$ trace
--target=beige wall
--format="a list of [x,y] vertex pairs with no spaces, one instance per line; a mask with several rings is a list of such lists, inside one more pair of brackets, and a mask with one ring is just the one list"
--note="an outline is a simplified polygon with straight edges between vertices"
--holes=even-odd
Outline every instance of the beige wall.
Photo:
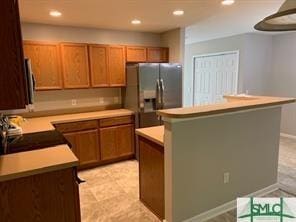
[[[277,173],[281,111],[281,107],[271,107],[271,108],[252,110],[244,112],[238,112],[222,115],[215,115],[207,117],[176,120],[165,119],[165,196],[166,200],[165,204],[166,220],[169,222],[180,222],[234,200],[238,197],[250,194],[273,185],[277,183]],[[223,176],[227,172],[231,173],[229,183],[224,185]],[[201,221],[197,219],[193,221]]]
[[[24,40],[53,41],[78,42],[88,43],[109,44],[127,44],[138,45],[161,46],[160,34],[146,33],[141,32],[119,31],[98,29],[80,28],[60,26],[47,25],[26,23],[22,23],[22,34]],[[113,88],[109,89],[92,89],[70,90],[64,90],[36,92],[35,95],[35,111],[39,111],[63,109],[81,107],[87,107],[105,105],[109,105],[121,103],[121,92],[120,88]],[[77,105],[72,107],[72,99],[77,99]]]
[[161,46],[160,35],[152,33],[140,32],[122,31],[101,29],[83,28],[63,26],[59,26],[38,24],[26,23],[22,23],[22,29],[23,39],[32,40],[58,41],[75,42],[89,43],[108,44],[123,44],[142,45],[157,46]]
[[172,30],[162,33],[161,36],[161,45],[165,47],[169,47],[170,53],[169,58],[169,62],[176,63],[183,63],[183,59],[184,41],[184,29],[180,28]]
[[[272,62],[270,65],[272,68],[272,73],[266,81],[269,81],[268,88],[268,93],[273,96],[292,97],[296,97],[296,89],[295,85],[296,81],[296,33],[295,32],[291,33],[285,33],[272,36],[272,47],[273,51],[272,56]],[[282,125],[281,132],[287,134],[291,135],[296,136],[296,120],[295,116],[296,110],[296,104],[289,104],[283,108]]]
[[250,94],[259,95],[267,95],[268,79],[271,73],[272,53],[272,36],[270,35],[254,33],[247,33],[249,34],[244,34],[217,39],[185,45],[184,80],[184,85],[183,100],[185,106],[192,106],[193,98],[193,56],[212,53],[216,53],[228,51],[239,51],[239,74],[238,93],[245,93],[247,90]]

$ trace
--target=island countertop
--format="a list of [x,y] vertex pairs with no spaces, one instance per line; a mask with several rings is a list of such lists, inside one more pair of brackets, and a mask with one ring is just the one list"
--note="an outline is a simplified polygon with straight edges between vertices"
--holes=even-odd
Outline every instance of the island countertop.
[[164,146],[164,126],[154,126],[156,127],[151,127],[136,129],[136,134],[145,138],[158,144],[162,146]]
[[8,180],[16,179],[22,177],[29,176],[42,173],[78,166],[78,159],[69,148],[67,145],[58,145],[60,146],[51,147],[44,149],[35,150],[31,151],[11,154],[0,156],[0,182]]
[[263,96],[223,96],[227,100],[226,102],[209,105],[202,105],[198,106],[181,108],[167,109],[157,111],[157,114],[163,117],[172,118],[189,118],[205,116],[213,115],[246,110],[281,105],[290,103],[294,103],[296,100],[295,98],[268,97]]

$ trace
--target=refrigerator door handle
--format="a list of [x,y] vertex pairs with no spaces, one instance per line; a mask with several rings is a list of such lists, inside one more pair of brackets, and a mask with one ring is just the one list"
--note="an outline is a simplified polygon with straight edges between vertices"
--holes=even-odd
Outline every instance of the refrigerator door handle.
[[164,83],[163,79],[160,79],[160,84],[161,92],[160,90],[161,94],[161,108],[163,108],[164,107],[163,100],[164,91],[165,87],[164,88]]
[[156,100],[157,105],[156,103],[156,109],[159,109],[161,104],[161,89],[159,80],[157,78],[156,84],[157,82],[157,88],[156,93],[157,95],[156,96],[157,100],[156,98],[157,102]]

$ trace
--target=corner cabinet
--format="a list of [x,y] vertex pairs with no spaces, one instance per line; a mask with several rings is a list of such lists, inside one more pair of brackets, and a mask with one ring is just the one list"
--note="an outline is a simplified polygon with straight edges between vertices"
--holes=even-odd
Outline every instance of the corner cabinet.
[[125,46],[112,46],[112,45],[108,47],[110,48],[109,49],[108,66],[110,82],[110,86],[115,87],[125,86],[126,85],[126,81],[125,62],[126,64],[125,57]]
[[69,122],[71,123],[56,124],[55,126],[58,131],[61,132],[71,145],[71,148],[73,152],[79,160],[79,168],[84,167],[88,167],[94,165],[100,161],[99,138],[99,133],[97,120],[89,120],[91,121]]
[[169,50],[168,48],[158,47],[150,47],[148,48],[147,49],[147,61],[150,62],[168,62],[169,60]]
[[79,169],[83,169],[118,161],[126,159],[130,159],[134,157],[134,143],[134,115],[127,115],[129,116],[124,116],[100,119],[96,120],[82,121],[58,124],[55,124],[55,129],[62,133],[71,145],[72,150],[79,160]]
[[88,55],[88,51],[87,44],[71,43],[63,43],[65,44],[61,44],[61,52],[63,72],[64,84],[64,88],[70,88],[68,89],[79,88],[89,88],[90,86],[89,70]]
[[0,3],[1,12],[0,17],[1,22],[0,29],[0,47],[1,51],[0,60],[0,87],[1,91],[0,96],[0,110],[15,109],[19,109],[24,108],[27,102],[25,74],[21,32],[18,2],[17,0],[1,0]]
[[31,59],[32,68],[36,81],[36,90],[47,90],[62,89],[63,86],[62,81],[61,63],[60,58],[59,45],[55,43],[51,43],[30,41],[24,41],[24,56]]

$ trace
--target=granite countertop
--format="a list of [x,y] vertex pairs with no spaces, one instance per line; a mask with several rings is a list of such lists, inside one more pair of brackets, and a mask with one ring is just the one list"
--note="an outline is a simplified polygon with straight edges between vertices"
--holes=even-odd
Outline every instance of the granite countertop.
[[296,102],[295,98],[285,98],[275,97],[253,96],[223,96],[226,98],[227,102],[209,105],[203,105],[191,107],[180,108],[161,110],[157,111],[157,114],[163,117],[170,118],[190,118],[220,114],[239,111],[247,110],[266,107],[271,106],[281,105]]
[[164,126],[154,126],[156,127],[151,127],[136,129],[136,134],[154,142],[162,146],[164,146]]

